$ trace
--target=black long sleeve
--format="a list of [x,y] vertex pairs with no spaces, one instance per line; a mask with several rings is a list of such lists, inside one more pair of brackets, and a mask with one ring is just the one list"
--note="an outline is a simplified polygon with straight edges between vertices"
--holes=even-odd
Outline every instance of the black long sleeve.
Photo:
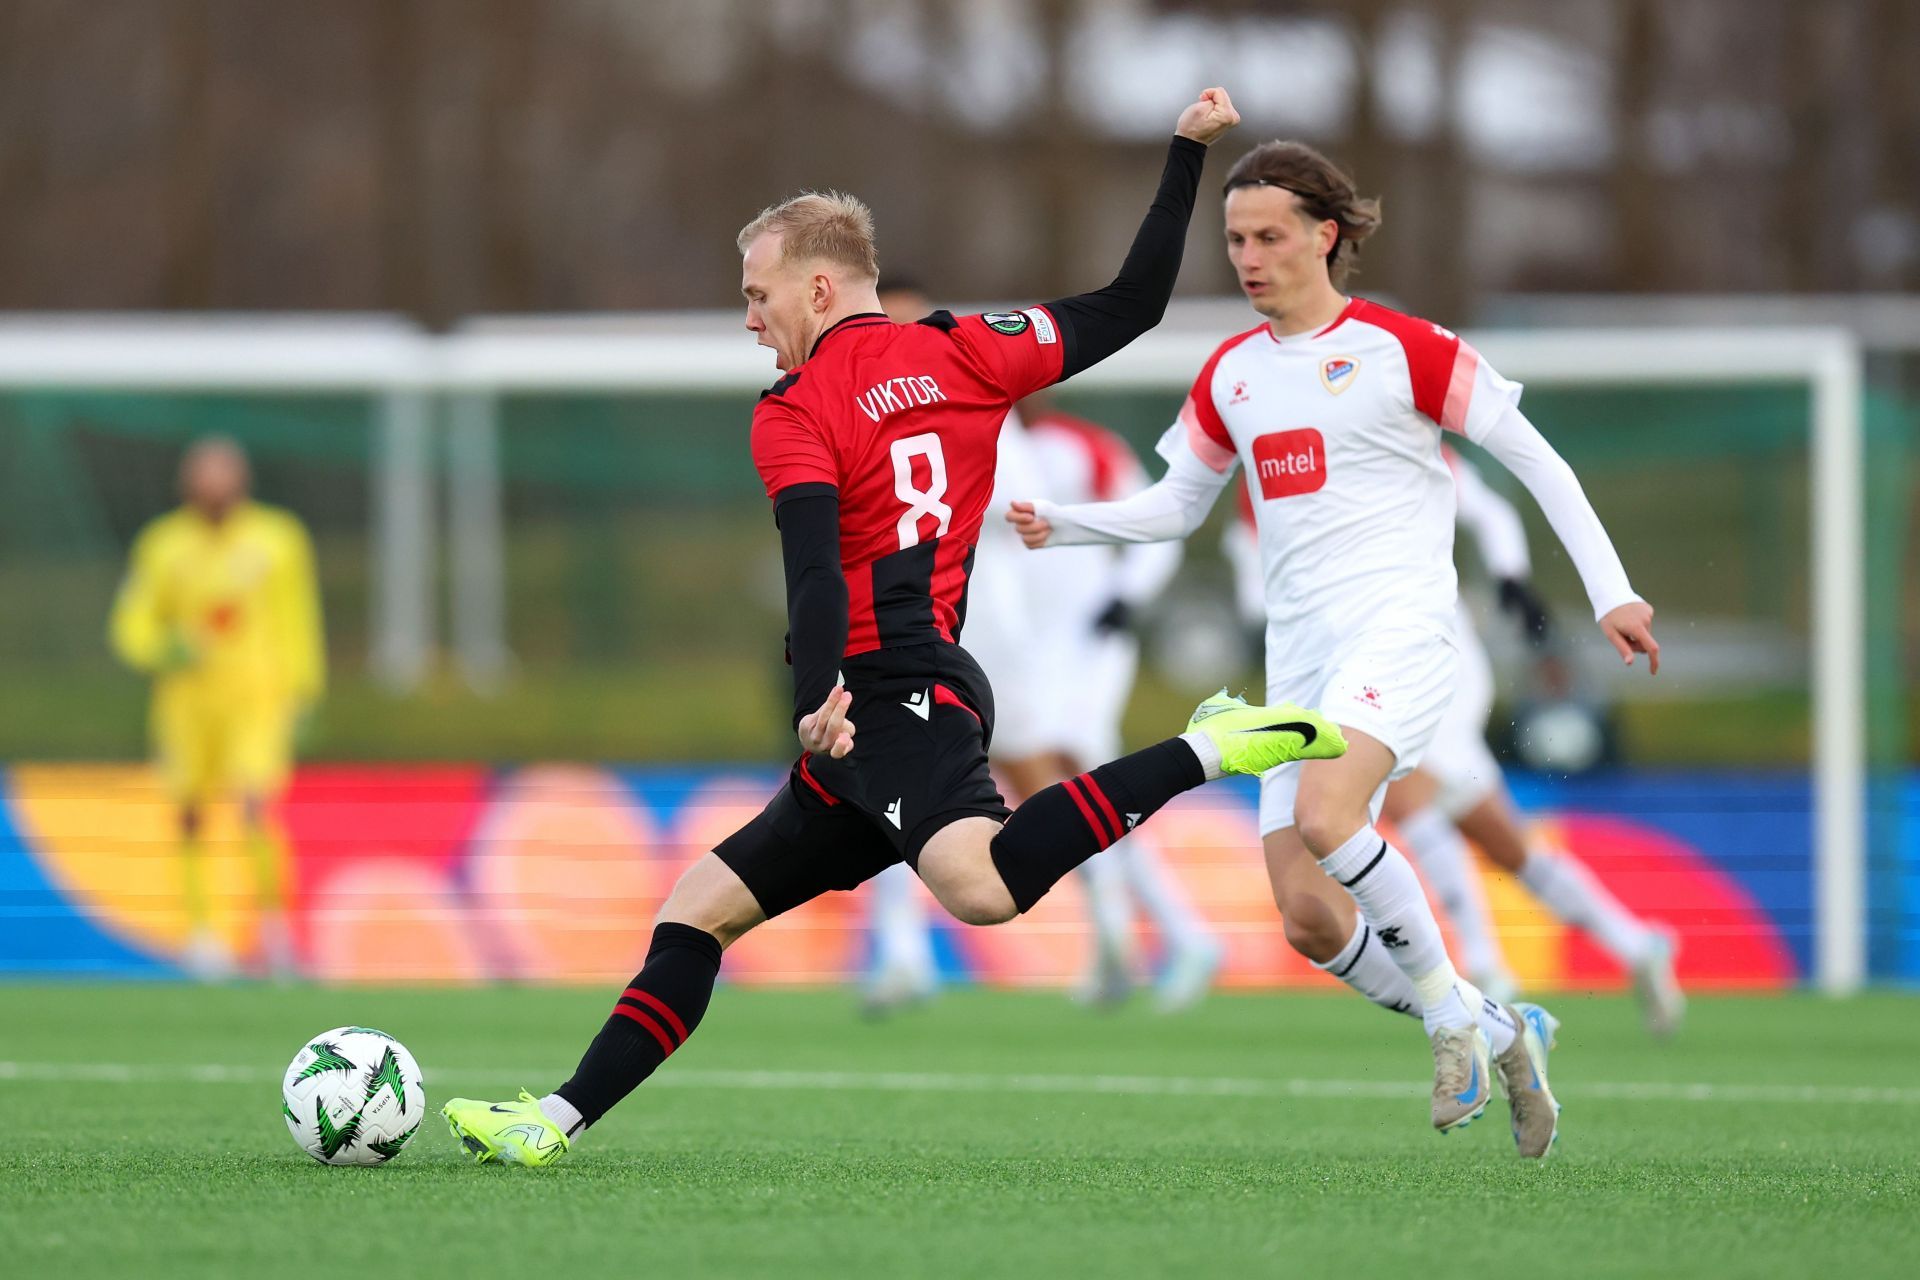
[[827,484],[799,484],[782,491],[775,502],[775,519],[780,532],[787,593],[788,633],[787,648],[794,679],[794,726],[805,715],[817,710],[838,681],[849,630],[849,594],[840,561],[838,490]]
[[1045,304],[1063,331],[1063,380],[1098,363],[1160,323],[1177,279],[1207,146],[1177,135],[1172,139],[1156,196],[1139,229],[1118,275],[1105,288]]

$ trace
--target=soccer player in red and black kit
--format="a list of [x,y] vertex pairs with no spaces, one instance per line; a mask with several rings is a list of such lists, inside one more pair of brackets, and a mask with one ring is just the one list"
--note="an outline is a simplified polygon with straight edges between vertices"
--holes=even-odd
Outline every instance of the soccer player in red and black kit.
[[986,751],[994,720],[992,690],[960,644],[969,567],[991,490],[998,432],[1013,402],[1103,360],[1159,322],[1174,285],[1206,147],[1239,121],[1224,90],[1209,89],[1180,116],[1157,194],[1118,277],[1104,289],[1023,310],[894,324],[879,309],[871,216],[856,199],[810,192],[767,209],[740,233],[748,328],[776,352],[783,376],[759,401],[752,424],[752,454],[775,510],[788,584],[789,644],[801,755],[768,808],[687,870],[662,907],[646,960],[566,1083],[545,1097],[495,1104],[455,1098],[443,1110],[455,1135],[478,1160],[547,1165],[648,1076],[695,1030],[707,1007],[725,948],[758,924],[830,890],[851,889],[895,862],[906,861],[953,916],[976,926],[1003,922],[1032,907],[1057,881],[1182,792],[1228,772],[1256,774],[1290,760],[1337,757],[1346,745],[1332,721],[1298,707],[1253,707],[1221,695],[1202,704],[1187,732],[1038,792],[1011,814],[989,776]]

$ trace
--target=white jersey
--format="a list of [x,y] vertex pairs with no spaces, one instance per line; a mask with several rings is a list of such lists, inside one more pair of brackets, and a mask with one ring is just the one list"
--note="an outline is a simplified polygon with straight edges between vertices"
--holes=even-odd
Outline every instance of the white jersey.
[[1329,326],[1311,334],[1277,339],[1265,325],[1223,343],[1206,362],[1176,422],[1158,443],[1168,471],[1153,486],[1127,499],[1078,505],[1035,500],[1036,514],[1051,526],[1049,545],[1182,539],[1195,531],[1240,464],[1247,467],[1263,582],[1270,690],[1305,687],[1336,668],[1349,651],[1381,655],[1427,636],[1450,648],[1457,591],[1452,559],[1455,489],[1439,444],[1447,430],[1479,443],[1514,474],[1536,499],[1579,572],[1597,621],[1637,597],[1603,526],[1570,468],[1518,409],[1519,387],[1488,368],[1473,349],[1444,328],[1356,299]]
[[[1177,571],[1184,552],[1177,541],[1123,546],[1085,545],[1026,555],[1031,591],[1049,624],[1057,623],[1074,643],[1089,639],[1095,621],[1116,600],[1134,608],[1156,598]],[[1102,426],[1063,414],[1049,413],[1030,422],[1027,433],[1033,458],[1044,481],[1044,493],[1059,503],[1112,502],[1146,488],[1150,480],[1137,455],[1122,437]]]
[[1186,450],[1223,475],[1239,464],[1247,469],[1265,581],[1271,677],[1298,667],[1317,666],[1368,629],[1408,627],[1452,634],[1457,585],[1453,566],[1454,482],[1439,448],[1442,429],[1477,439],[1518,399],[1521,389],[1489,368],[1468,345],[1438,326],[1356,299],[1324,330],[1282,340],[1266,324],[1223,343],[1203,368],[1176,423],[1160,444],[1163,455]]
[[[1528,579],[1531,574],[1529,550],[1523,523],[1515,507],[1486,483],[1476,468],[1453,449],[1442,446],[1442,456],[1453,477],[1456,489],[1456,526],[1472,534],[1487,574],[1495,579]],[[1235,517],[1222,532],[1222,552],[1232,568],[1237,612],[1250,623],[1265,620],[1265,576],[1260,556],[1254,503],[1245,485],[1237,488],[1238,503]],[[1474,622],[1463,601],[1457,610],[1457,634],[1464,651],[1479,646]]]
[[[980,664],[996,692],[996,708],[1002,736],[1018,741],[1032,700],[1031,688],[1037,678],[1029,642],[1036,614],[1027,571],[1030,554],[1010,524],[996,517],[983,521],[969,579],[961,644]],[[990,515],[1002,511],[1013,498],[1044,490],[1045,482],[1018,413],[1009,413],[999,434]]]

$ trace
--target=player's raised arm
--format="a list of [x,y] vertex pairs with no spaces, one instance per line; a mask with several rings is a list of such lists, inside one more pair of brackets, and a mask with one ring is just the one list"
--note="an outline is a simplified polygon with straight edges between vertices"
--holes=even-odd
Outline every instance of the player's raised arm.
[[1155,326],[1163,316],[1179,272],[1185,240],[1207,147],[1241,120],[1224,88],[1208,88],[1180,115],[1158,189],[1118,275],[1102,289],[1046,303],[1046,309],[1061,327],[1063,344],[1062,380],[1097,364]]
[[939,311],[922,322],[952,332],[978,363],[985,378],[1013,403],[1101,362],[1156,325],[1163,316],[1177,278],[1207,146],[1240,119],[1223,89],[1207,89],[1180,117],[1154,201],[1147,212],[1118,275],[1104,288],[1019,311],[958,317]]

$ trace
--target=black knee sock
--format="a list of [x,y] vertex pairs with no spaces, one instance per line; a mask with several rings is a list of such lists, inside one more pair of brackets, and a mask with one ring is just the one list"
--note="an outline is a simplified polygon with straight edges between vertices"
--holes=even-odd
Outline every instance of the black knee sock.
[[721,963],[722,949],[717,939],[703,930],[677,922],[657,925],[643,969],[621,995],[606,1023],[591,1043],[572,1077],[555,1091],[582,1113],[584,1128],[596,1122],[645,1079],[692,1034],[706,1011]]
[[1042,790],[1020,805],[992,841],[991,856],[1019,911],[1025,913],[1059,880],[1087,859],[1120,839],[1174,796],[1207,781],[1201,762],[1188,744],[1175,737]]

